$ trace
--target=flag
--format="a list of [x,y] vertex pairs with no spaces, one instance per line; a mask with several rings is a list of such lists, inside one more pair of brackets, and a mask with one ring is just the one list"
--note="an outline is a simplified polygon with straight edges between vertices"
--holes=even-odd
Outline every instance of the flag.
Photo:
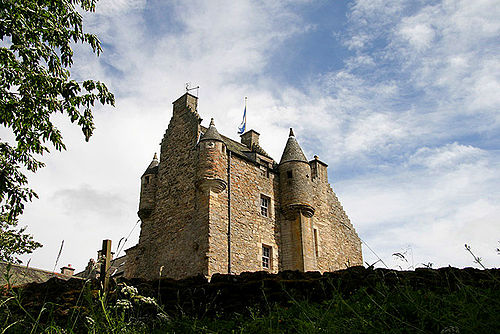
[[238,134],[243,134],[245,132],[246,124],[246,102],[245,100],[245,105],[243,117],[242,122],[238,128]]

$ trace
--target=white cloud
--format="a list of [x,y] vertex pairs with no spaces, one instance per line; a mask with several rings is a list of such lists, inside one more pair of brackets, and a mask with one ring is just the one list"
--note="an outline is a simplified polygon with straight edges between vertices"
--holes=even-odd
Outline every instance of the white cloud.
[[421,24],[412,25],[408,24],[404,24],[401,28],[400,33],[403,38],[407,39],[412,46],[413,47],[418,50],[424,49],[429,47],[434,38],[435,34],[433,29],[429,25]]
[[119,220],[121,217],[127,203],[122,199],[121,195],[116,193],[102,192],[92,188],[92,186],[85,184],[76,189],[62,189],[55,192],[51,199],[62,207],[64,213],[70,215],[75,214],[83,216],[87,218],[92,215],[105,216],[113,220]]
[[146,0],[99,0],[96,5],[96,11],[101,15],[109,16],[113,16],[123,12],[126,12],[132,10],[136,10],[144,8],[145,4],[146,4]]
[[[213,116],[220,132],[236,139],[235,129],[241,120],[244,96],[248,96],[248,126],[260,132],[262,147],[279,161],[289,126],[295,127],[298,138],[308,157],[317,154],[330,165],[330,179],[361,237],[394,266],[391,254],[411,245],[415,262],[462,266],[473,263],[462,248],[465,242],[477,247],[481,255],[494,266],[496,239],[499,234],[500,181],[497,175],[500,158],[490,139],[498,134],[500,101],[498,92],[500,67],[498,57],[499,10],[493,1],[467,1],[417,2],[365,0],[352,2],[342,41],[349,52],[341,68],[308,78],[304,90],[285,84],[278,87],[268,66],[273,54],[288,40],[314,30],[316,22],[309,22],[288,2],[258,3],[243,1],[145,3],[140,1],[99,1],[104,11],[87,17],[91,29],[105,41],[105,54],[98,59],[79,48],[74,74],[81,77],[96,77],[106,82],[117,95],[116,111],[96,110],[96,132],[89,144],[84,144],[79,129],[59,120],[69,151],[47,156],[48,166],[31,179],[42,198],[28,206],[23,220],[46,247],[34,255],[32,265],[49,268],[59,248],[59,238],[67,240],[63,261],[82,268],[104,238],[112,238],[115,243],[135,225],[139,190],[139,177],[150,161],[168,124],[172,102],[183,93],[184,82],[200,85],[199,111],[205,123]],[[86,213],[76,207],[79,201],[76,197],[66,206],[52,199],[56,192],[78,195],[85,209],[93,206],[91,198],[105,198],[115,203],[109,209]],[[168,23],[147,21],[143,11],[159,5],[169,7]],[[152,36],[150,23],[167,31]],[[365,254],[368,262],[374,262],[368,250]],[[51,226],[58,231],[56,237],[46,226]],[[135,243],[137,228],[128,246]],[[70,207],[80,214],[69,215]]]
[[[54,118],[63,133],[68,152],[53,152],[44,158],[48,167],[31,177],[31,186],[40,194],[40,199],[28,205],[21,223],[30,225],[30,232],[46,246],[31,256],[31,265],[50,269],[61,239],[66,240],[61,262],[69,262],[81,270],[100,245],[100,239],[111,238],[115,244],[136,224],[140,176],[150,161],[168,124],[171,113],[171,102],[183,93],[185,81],[201,86],[199,111],[205,120],[214,117],[219,130],[225,134],[235,134],[235,125],[239,124],[243,107],[243,97],[249,95],[249,105],[269,113],[249,113],[249,121],[257,123],[272,118],[283,111],[272,99],[265,88],[239,84],[242,77],[259,77],[272,53],[285,40],[310,29],[311,25],[303,24],[300,17],[289,9],[291,2],[255,3],[250,1],[182,2],[103,1],[98,4],[98,13],[85,15],[88,30],[97,34],[103,42],[104,52],[98,59],[81,45],[75,45],[75,65],[71,71],[76,79],[93,77],[106,82],[117,98],[116,109],[96,108],[95,113],[96,132],[89,143],[84,143],[79,128],[68,123],[64,116],[59,115]],[[156,9],[169,10],[169,22],[151,22],[143,15],[145,10]],[[157,30],[165,29],[162,25],[176,24],[176,30],[152,36],[147,24],[158,24]],[[279,146],[269,130],[262,129],[262,140],[273,148]],[[127,245],[132,246],[137,238],[138,228]],[[280,128],[276,131],[286,140],[286,129]],[[274,149],[275,155],[281,154],[281,149]]]
[[[399,265],[391,255],[410,245],[416,262],[421,263],[431,262],[438,266],[469,266],[473,264],[462,246],[466,243],[473,245],[490,266],[495,265],[497,256],[494,251],[500,235],[500,225],[494,223],[500,213],[500,193],[497,189],[500,181],[497,171],[500,166],[496,157],[478,148],[454,143],[431,149],[423,147],[408,158],[408,165],[418,165],[417,169],[408,168],[406,164],[392,169],[390,174],[368,175],[363,178],[338,183],[336,188],[353,221],[358,223],[360,234],[374,250],[378,250],[384,261],[394,266]],[[367,250],[364,255],[369,263],[376,262],[376,257]]]
[[481,161],[486,154],[486,152],[478,148],[467,145],[468,146],[461,145],[455,142],[456,143],[447,144],[442,147],[433,148],[423,147],[418,149],[415,154],[411,155],[409,158],[410,165],[418,165],[430,168],[457,168],[463,165],[472,165]]

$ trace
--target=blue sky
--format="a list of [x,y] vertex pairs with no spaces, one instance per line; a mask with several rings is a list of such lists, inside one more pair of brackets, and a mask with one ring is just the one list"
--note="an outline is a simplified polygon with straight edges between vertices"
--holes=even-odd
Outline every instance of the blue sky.
[[[98,33],[105,51],[98,59],[80,44],[74,47],[78,56],[71,74],[78,78],[99,78],[116,93],[117,107],[96,109],[96,131],[90,143],[85,143],[79,130],[60,117],[56,119],[62,130],[69,150],[44,157],[47,167],[29,178],[41,198],[28,206],[21,222],[46,246],[31,256],[31,265],[52,269],[62,239],[66,241],[60,264],[71,263],[80,270],[93,257],[103,238],[111,238],[116,245],[120,238],[127,235],[136,223],[140,176],[156,152],[171,115],[171,102],[183,94],[186,81],[199,86],[199,111],[206,126],[212,116],[220,132],[238,140],[236,129],[241,119],[244,97],[248,96],[248,127],[260,132],[262,146],[278,161],[287,138],[288,128],[292,126],[308,158],[316,154],[329,165],[329,180],[362,239],[390,266],[406,268],[431,262],[436,266],[477,266],[463,248],[468,243],[487,266],[498,266],[499,258],[494,249],[500,246],[500,130],[500,6],[493,0],[461,1],[396,1],[390,0],[326,1],[154,1],[100,0],[95,14],[85,15],[87,30]],[[372,264],[378,258],[364,246],[365,261]],[[135,227],[126,248],[136,244],[139,228]],[[405,251],[410,262],[400,261],[391,254]]]

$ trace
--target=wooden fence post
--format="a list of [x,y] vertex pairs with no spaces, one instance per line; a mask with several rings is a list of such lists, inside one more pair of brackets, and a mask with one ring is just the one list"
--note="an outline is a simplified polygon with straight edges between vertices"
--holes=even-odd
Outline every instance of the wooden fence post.
[[102,260],[100,271],[100,279],[103,291],[104,294],[108,291],[109,279],[110,273],[109,272],[111,257],[111,240],[107,239],[105,239],[102,244],[102,248],[101,252]]

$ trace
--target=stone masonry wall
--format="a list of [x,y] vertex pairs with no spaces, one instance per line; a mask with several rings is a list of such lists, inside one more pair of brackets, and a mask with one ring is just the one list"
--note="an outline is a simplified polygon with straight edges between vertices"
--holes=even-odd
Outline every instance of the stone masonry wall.
[[[177,279],[198,275],[209,277],[217,273],[228,273],[228,178],[227,174],[228,154],[226,145],[220,141],[207,139],[197,143],[201,133],[200,118],[196,110],[197,98],[186,93],[174,103],[173,115],[162,141],[158,175],[150,178],[148,186],[143,176],[140,208],[152,208],[151,214],[141,215],[142,222],[139,243],[127,251],[125,277],[153,279],[160,276]],[[280,175],[273,169],[267,170],[256,162],[232,152],[230,161],[231,215],[231,273],[238,274],[243,272],[264,270],[262,263],[262,246],[271,247],[271,267],[265,270],[272,273],[285,270],[319,271],[324,272],[362,264],[361,243],[353,227],[328,182],[326,165],[317,159],[309,163],[291,161],[280,167]],[[268,216],[261,214],[261,196],[269,199]],[[293,180],[287,180],[287,170],[293,170]],[[256,161],[270,162],[254,153]]]
[[316,211],[312,218],[313,236],[314,239],[314,229],[316,229],[317,245],[317,260],[318,270],[322,272],[343,269],[350,266],[362,265],[361,242],[334,192],[329,184],[325,172],[322,177],[317,177],[313,179],[313,198]]
[[141,211],[150,212],[154,209],[156,201],[157,179],[156,174],[150,174],[142,176],[141,181],[140,203],[139,210]]
[[[280,173],[280,188],[281,186],[280,199],[284,208],[289,205],[301,205],[312,206],[311,200],[312,196],[311,191],[311,184],[310,180],[311,170],[309,165],[307,162],[289,161],[291,162],[286,162],[280,165],[279,169]],[[292,177],[289,179],[287,173],[292,172]]]
[[280,199],[283,210],[283,214],[280,220],[280,226],[282,237],[281,249],[282,259],[281,261],[283,270],[296,270],[307,271],[316,270],[316,260],[312,236],[311,220],[308,216],[313,212],[314,204],[312,200],[311,168],[307,162],[297,161],[291,161],[280,164],[279,168],[280,176]]
[[[210,276],[214,273],[227,273],[228,256],[227,247],[228,215],[227,205],[228,201],[227,193],[227,153],[225,145],[221,142],[213,142],[213,147],[209,148],[205,147],[205,149],[210,150],[210,154],[200,155],[199,168],[204,170],[203,175],[207,178],[217,178],[222,180],[226,184],[226,188],[221,192],[209,190],[204,196],[207,196],[208,204],[208,216],[206,222],[208,225],[208,275]],[[199,146],[204,145],[208,142],[201,142]],[[209,159],[203,162],[202,159]]]
[[200,131],[199,123],[200,119],[196,111],[196,97],[186,94],[174,103],[174,109],[172,118],[162,141],[158,175],[157,203],[151,218],[143,221],[141,227],[141,233],[139,243],[130,253],[138,256],[139,260],[128,261],[125,276],[130,277],[145,277],[149,278],[158,277],[162,267],[162,276],[178,278],[199,274],[207,274],[208,228],[208,206],[203,207],[203,202],[195,187],[197,154],[195,147]]
[[[276,174],[270,172],[269,177],[262,175],[258,165],[232,154],[231,163],[231,231],[232,273],[240,273],[246,271],[255,271],[262,270],[262,244],[272,247],[271,272],[277,272],[279,267],[278,255],[279,233],[276,222],[276,212],[278,205],[276,200],[278,196],[277,192],[278,186]],[[227,191],[216,196],[212,196],[211,207],[211,215],[217,217],[212,223],[211,231],[217,232],[210,235],[210,254],[224,254],[226,257],[220,266],[210,265],[210,273],[219,272],[227,272],[227,235],[222,233],[227,232]],[[260,205],[261,195],[267,196],[270,200],[269,213],[268,217],[261,216]]]

